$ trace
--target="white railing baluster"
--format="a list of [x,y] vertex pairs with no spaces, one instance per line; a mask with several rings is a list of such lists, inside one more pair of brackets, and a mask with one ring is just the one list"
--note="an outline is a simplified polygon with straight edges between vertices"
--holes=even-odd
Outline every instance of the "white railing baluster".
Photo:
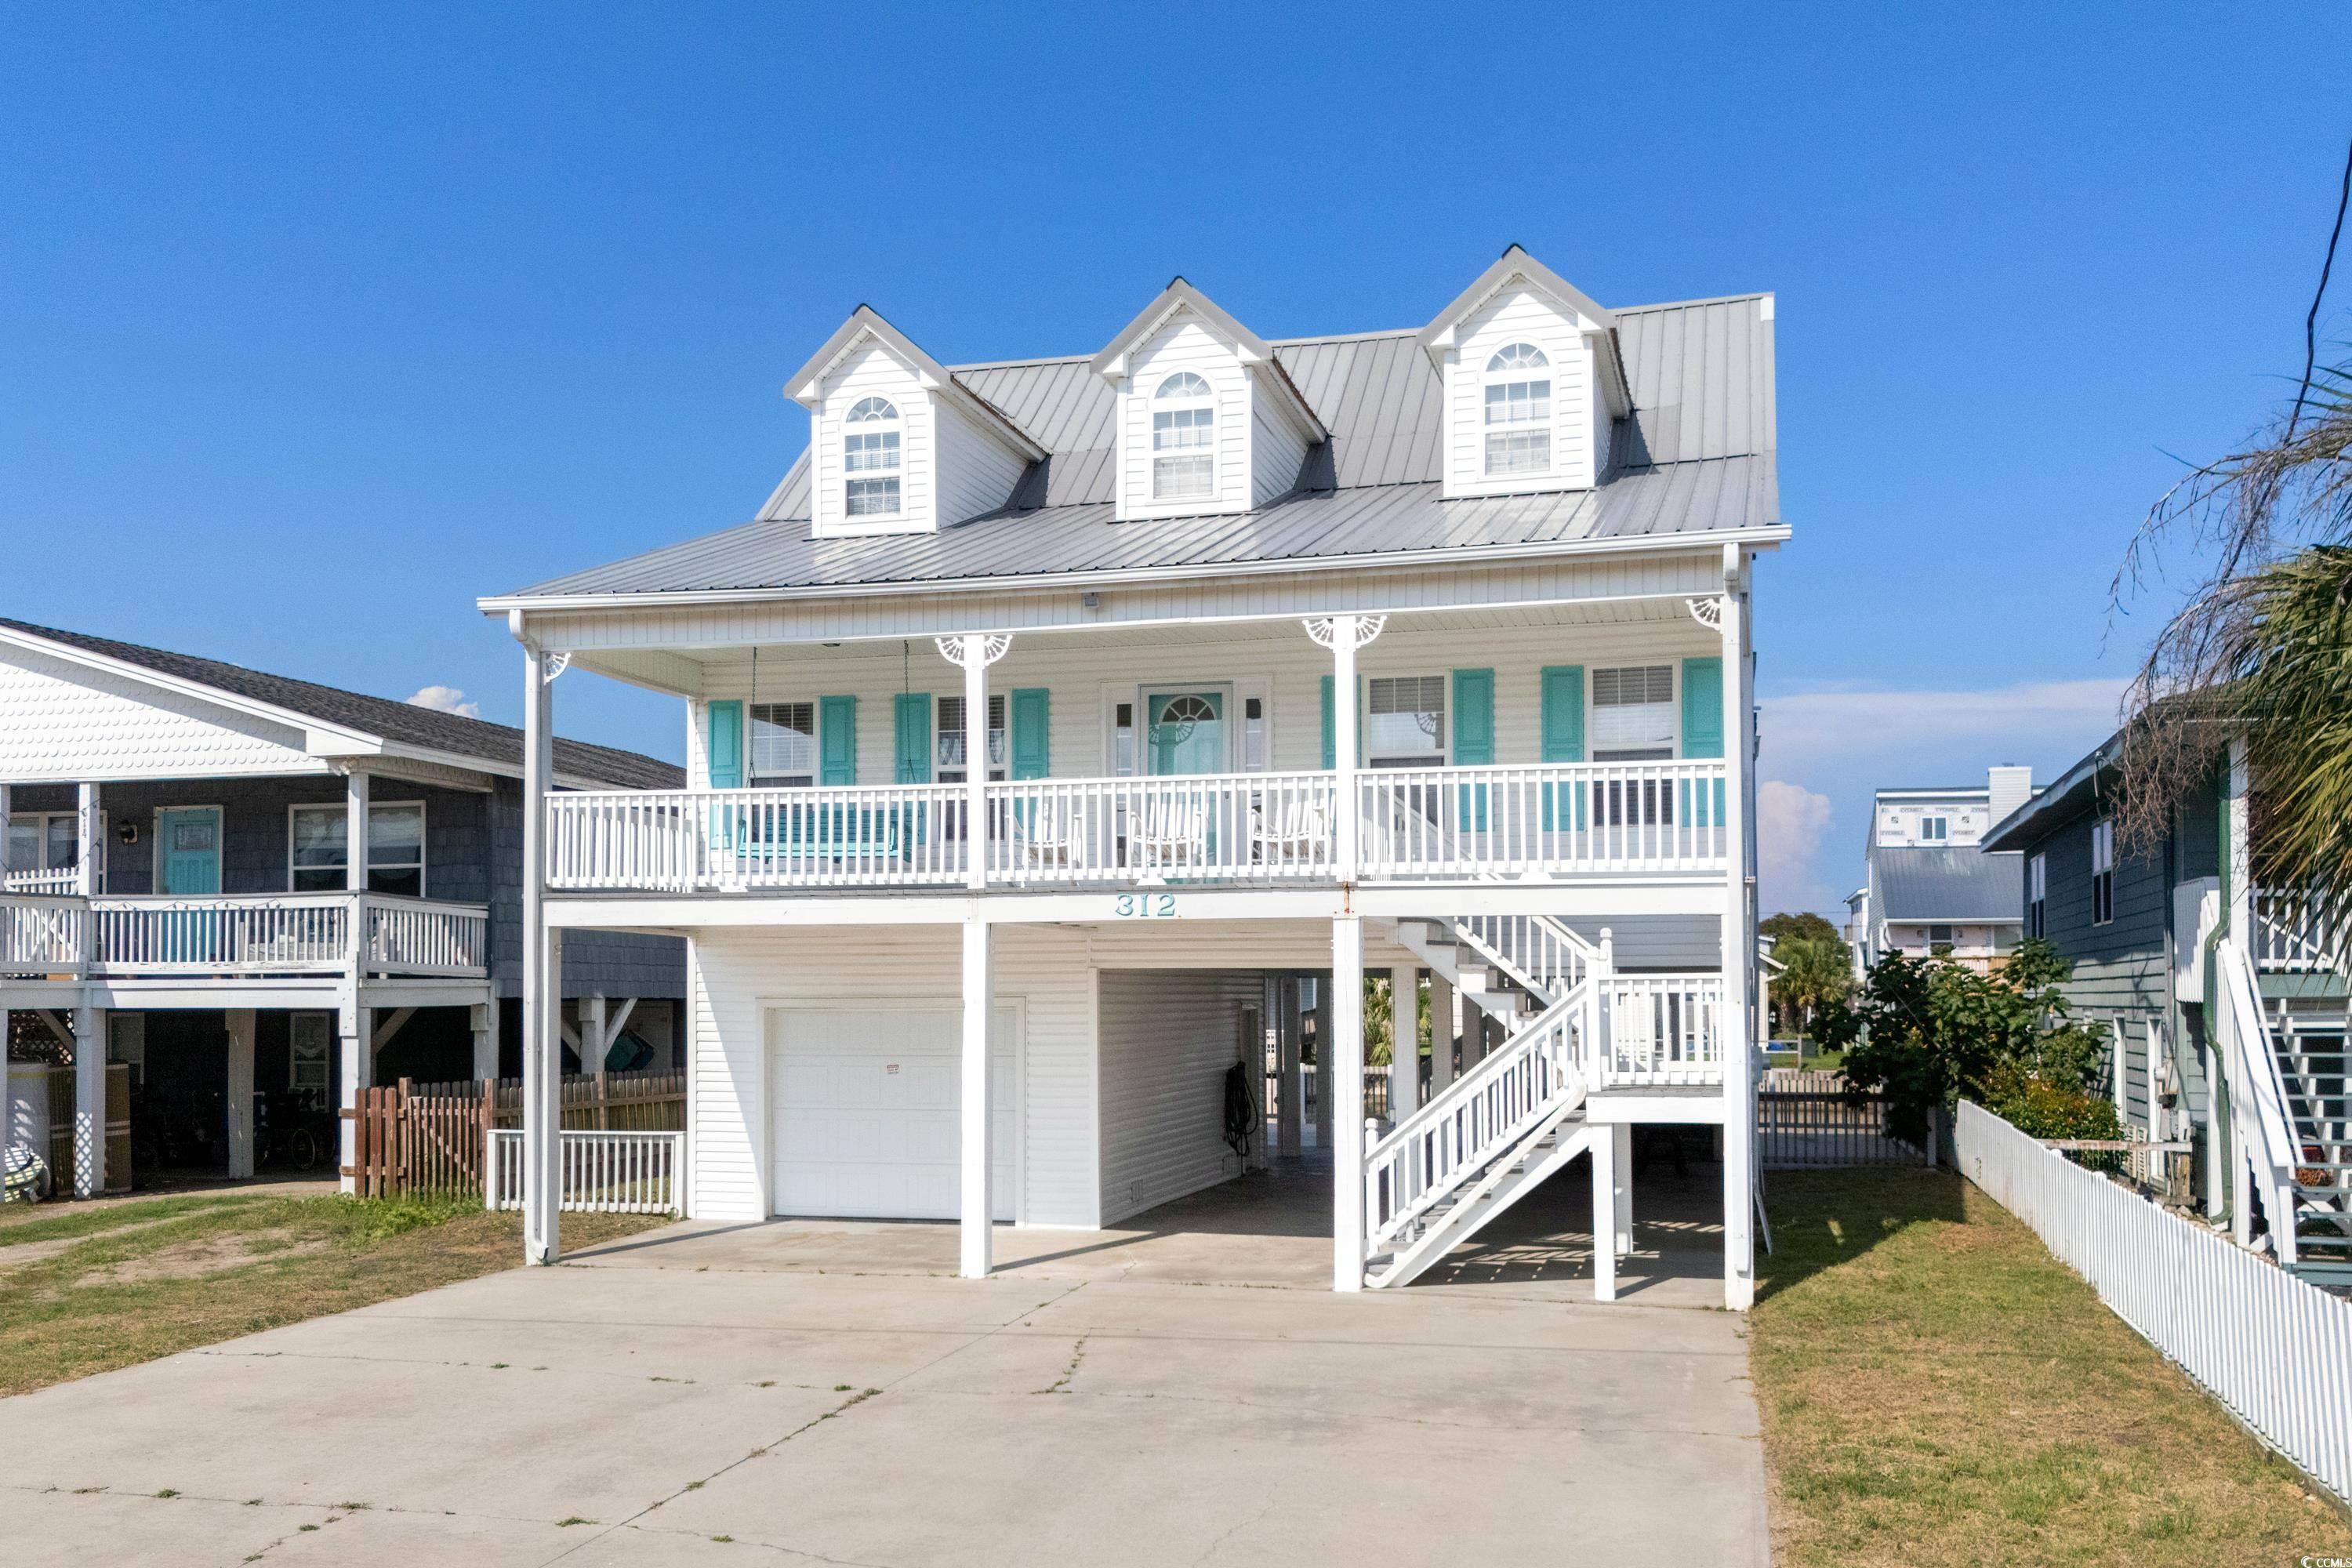
[[[677,1131],[623,1131],[562,1130],[557,1140],[561,1208],[568,1212],[678,1213],[685,1133]],[[486,1207],[519,1210],[521,1205],[521,1130],[503,1129],[488,1132]]]

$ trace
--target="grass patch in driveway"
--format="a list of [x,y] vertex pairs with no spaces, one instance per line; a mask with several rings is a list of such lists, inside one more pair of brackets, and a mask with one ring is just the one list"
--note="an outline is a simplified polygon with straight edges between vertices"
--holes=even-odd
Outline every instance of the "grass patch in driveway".
[[1849,1568],[2124,1563],[2147,1568],[2294,1563],[2304,1554],[2352,1555],[2352,1526],[2111,1312],[2016,1219],[1956,1174],[1908,1169],[1773,1173],[1767,1190],[1777,1252],[1766,1261],[1749,1344],[1771,1479],[1776,1563]]
[[[520,1216],[486,1212],[478,1199],[263,1197],[226,1193],[62,1209],[0,1227],[0,1396],[14,1394],[320,1315],[350,1310],[516,1266],[520,1259]],[[577,1247],[666,1223],[659,1215],[564,1215],[563,1246]]]

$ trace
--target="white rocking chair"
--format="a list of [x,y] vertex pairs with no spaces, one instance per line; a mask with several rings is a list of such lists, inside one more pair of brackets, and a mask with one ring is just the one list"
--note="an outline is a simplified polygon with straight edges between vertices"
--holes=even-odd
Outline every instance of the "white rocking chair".
[[1192,796],[1152,795],[1140,801],[1132,841],[1139,850],[1139,868],[1150,873],[1171,868],[1197,867],[1206,860],[1208,850],[1208,821],[1204,802]]
[[1075,870],[1086,863],[1085,816],[1076,802],[1047,797],[1014,802],[1012,816],[1012,832],[1017,845],[1023,870],[1037,870],[1053,868]]
[[1332,858],[1334,836],[1329,809],[1324,801],[1309,796],[1287,795],[1269,808],[1262,806],[1252,812],[1255,857],[1262,865],[1328,863]]

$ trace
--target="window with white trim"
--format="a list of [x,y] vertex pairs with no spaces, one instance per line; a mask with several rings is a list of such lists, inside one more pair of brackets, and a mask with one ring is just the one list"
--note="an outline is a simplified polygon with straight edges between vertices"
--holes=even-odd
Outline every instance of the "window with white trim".
[[1675,753],[1677,725],[1673,666],[1658,665],[1595,668],[1591,673],[1591,755],[1596,763],[1672,759]]
[[1154,500],[1208,499],[1215,495],[1215,409],[1213,390],[1205,379],[1193,372],[1178,372],[1161,382],[1153,395],[1152,426],[1152,497]]
[[1365,750],[1370,767],[1398,768],[1444,766],[1447,757],[1444,676],[1380,677],[1368,681]]
[[749,752],[751,784],[755,787],[808,788],[815,783],[818,763],[816,704],[812,700],[753,704],[748,708],[751,731]]
[[2115,859],[2112,819],[2104,819],[2093,824],[2091,838],[2092,902],[2092,921],[2095,925],[2110,923],[2115,920],[2114,893]]
[[[935,740],[935,779],[941,784],[967,782],[968,774],[965,763],[964,699],[959,695],[938,698]],[[1001,782],[1006,778],[1004,764],[1007,753],[1006,698],[1001,693],[988,696],[988,730],[986,741],[990,780]]]
[[[425,853],[425,806],[422,802],[371,804],[368,810],[367,888],[370,892],[416,897],[424,895]],[[348,809],[342,803],[294,805],[289,816],[289,886],[293,891],[338,891],[348,887]]]
[[851,518],[897,516],[901,510],[901,420],[895,405],[884,398],[870,396],[858,401],[846,415],[843,455],[845,515]]
[[10,874],[71,869],[79,865],[78,813],[24,813],[13,815],[8,818],[5,868]]
[[1533,345],[1522,342],[1507,346],[1490,358],[1485,373],[1483,407],[1485,427],[1484,472],[1490,477],[1549,473],[1550,466],[1551,383],[1548,358]]
[[2046,858],[2043,853],[2035,853],[2027,862],[2028,880],[2027,936],[2040,939],[2046,934]]
[[1937,844],[1948,842],[1949,835],[1948,818],[1941,815],[1927,815],[1920,818],[1917,836],[1923,844]]

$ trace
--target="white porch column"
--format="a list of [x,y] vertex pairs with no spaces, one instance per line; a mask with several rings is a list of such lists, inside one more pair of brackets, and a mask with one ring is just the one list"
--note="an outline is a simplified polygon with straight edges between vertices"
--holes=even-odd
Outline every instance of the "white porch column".
[[73,1023],[76,1076],[73,1190],[77,1197],[93,1197],[103,1190],[105,1180],[106,1127],[105,1102],[108,1011],[86,1005],[74,1009]]
[[1633,1248],[1633,1127],[1632,1123],[1616,1123],[1610,1129],[1612,1143],[1613,1184],[1612,1226],[1615,1254],[1621,1258],[1630,1255]]
[[[521,880],[523,1203],[525,1261],[550,1265],[560,1258],[560,1237],[561,943],[545,921],[546,834],[545,803],[551,787],[552,682],[562,665],[525,641],[523,830]],[[520,638],[522,630],[519,617],[509,626]]]
[[[989,1036],[992,1005],[992,929],[974,912],[962,927],[962,991],[963,1011],[961,1101],[961,1274],[967,1279],[985,1279],[992,1265],[992,1080]],[[971,770],[984,776],[984,766]],[[976,753],[967,752],[968,763]]]
[[[356,988],[348,989],[335,1010],[338,1041],[339,1110],[348,1113],[357,1110],[361,1090],[372,1086],[373,1068],[370,1010],[361,1005]],[[339,1119],[338,1143],[341,1190],[348,1195],[357,1192],[357,1121],[347,1113]]]
[[1363,940],[1361,917],[1343,914],[1333,921],[1333,972],[1324,1016],[1330,1023],[1329,1032],[1319,1043],[1318,1073],[1328,1075],[1324,1086],[1333,1135],[1334,1247],[1334,1290],[1348,1292],[1362,1289],[1365,1260],[1365,1166],[1363,1006]]
[[986,669],[1009,651],[1011,635],[971,633],[955,637],[940,637],[933,640],[941,656],[962,669],[964,676],[963,736],[965,769],[965,838],[968,887],[977,891],[986,885],[988,831],[986,809],[988,711]]
[[1453,984],[1433,969],[1430,975],[1432,1031],[1430,1092],[1433,1099],[1450,1086],[1454,1077],[1454,1056],[1457,1033],[1456,997]]
[[1747,566],[1744,551],[1728,544],[1724,552],[1724,593],[1715,601],[1722,651],[1725,752],[1727,877],[1721,933],[1723,1009],[1717,1025],[1724,1067],[1724,1271],[1726,1308],[1740,1311],[1752,1306],[1754,1295],[1752,1152],[1755,1118],[1750,1019],[1756,942],[1753,914],[1753,807],[1750,676],[1746,608]]
[[[355,766],[346,774],[346,805],[347,889],[354,893],[365,893],[368,886],[370,775]],[[362,935],[355,930],[352,935],[356,942]]]
[[473,1057],[473,1076],[477,1080],[498,1077],[499,1060],[498,1001],[472,1005],[469,1010]]
[[607,1033],[607,1004],[603,993],[595,992],[585,998],[580,1007],[579,1030],[581,1068],[583,1074],[601,1079],[605,1076],[605,1059],[610,1047]]
[[95,896],[100,890],[107,850],[102,827],[101,790],[97,783],[82,783],[78,789],[78,891],[84,897]]
[[1360,863],[1361,802],[1358,786],[1358,751],[1357,651],[1381,635],[1386,616],[1350,614],[1308,619],[1303,624],[1311,639],[1332,651],[1334,665],[1332,701],[1334,785],[1334,866],[1337,879],[1344,884],[1357,880]]
[[1591,1165],[1591,1247],[1595,1301],[1607,1302],[1616,1300],[1617,1249],[1614,1244],[1617,1209],[1616,1194],[1620,1181],[1617,1130],[1608,1126],[1594,1127],[1588,1141]]
[[1401,1121],[1417,1108],[1419,1082],[1418,1054],[1419,969],[1412,965],[1395,965],[1391,968],[1391,1121]]
[[1302,988],[1298,976],[1286,973],[1277,977],[1277,1098],[1278,1140],[1283,1156],[1295,1159],[1302,1152],[1304,1133],[1303,1099],[1304,1095]]
[[227,1173],[231,1179],[249,1178],[255,1174],[254,1120],[254,1078],[255,1012],[250,1009],[228,1009],[225,1015],[227,1037],[226,1097],[226,1102]]

